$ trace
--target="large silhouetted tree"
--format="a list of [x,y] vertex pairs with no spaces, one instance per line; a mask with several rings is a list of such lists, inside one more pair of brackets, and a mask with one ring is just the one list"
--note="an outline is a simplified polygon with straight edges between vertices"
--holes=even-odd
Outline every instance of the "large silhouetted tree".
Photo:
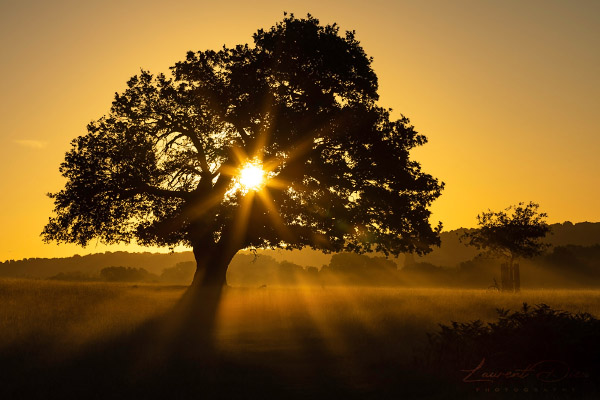
[[[55,213],[43,231],[44,240],[85,244],[95,238],[107,244],[134,241],[144,245],[172,246],[185,245],[192,247],[199,267],[193,284],[223,285],[228,264],[238,250],[249,247],[298,249],[306,246],[327,251],[379,252],[396,255],[402,252],[426,253],[432,244],[439,244],[439,229],[430,227],[428,206],[439,196],[443,185],[420,169],[420,165],[409,158],[409,150],[426,142],[426,138],[414,130],[408,119],[390,120],[390,110],[378,106],[377,79],[367,56],[351,31],[341,35],[336,24],[322,26],[316,18],[296,19],[292,14],[268,30],[259,30],[253,35],[254,45],[241,45],[216,51],[188,52],[186,59],[173,65],[170,76],[143,71],[129,80],[127,89],[116,96],[109,113],[88,125],[88,133],[75,139],[59,170],[67,180],[65,188],[49,196],[54,199]],[[249,161],[265,170],[266,183],[257,189],[240,186],[239,171]]]

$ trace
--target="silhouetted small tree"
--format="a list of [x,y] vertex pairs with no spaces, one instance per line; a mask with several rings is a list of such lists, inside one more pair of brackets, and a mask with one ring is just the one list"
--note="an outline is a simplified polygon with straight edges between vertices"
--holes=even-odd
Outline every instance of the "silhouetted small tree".
[[520,258],[528,258],[542,254],[549,245],[541,241],[551,229],[545,221],[547,214],[538,212],[539,204],[531,202],[527,204],[521,202],[502,211],[496,212],[489,210],[478,215],[477,217],[479,228],[464,233],[461,237],[462,242],[482,250],[482,254],[507,260],[507,265],[501,274],[509,276],[508,280],[503,279],[503,290],[519,290],[520,284],[520,275],[518,267],[515,261]]

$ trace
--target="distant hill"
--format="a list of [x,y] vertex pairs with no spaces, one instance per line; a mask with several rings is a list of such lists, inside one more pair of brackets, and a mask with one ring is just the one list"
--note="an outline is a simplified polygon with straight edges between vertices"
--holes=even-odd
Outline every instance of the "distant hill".
[[[165,269],[172,268],[179,263],[194,262],[192,251],[173,253],[144,253],[110,252],[62,258],[32,258],[20,260],[11,260],[0,263],[0,277],[42,278],[46,279],[62,273],[71,273],[80,272],[86,275],[98,275],[103,268],[119,266],[144,269],[150,273],[160,275]],[[459,237],[465,230],[459,229],[441,233],[441,246],[424,257],[414,257],[413,262],[431,264],[437,266],[456,267],[461,263],[473,259],[479,252],[473,248],[467,247],[459,242]],[[600,244],[600,223],[592,223],[586,222],[574,224],[566,222],[551,225],[552,234],[547,237],[547,241],[554,246],[591,246]],[[284,250],[261,250],[256,253],[260,256],[268,256],[275,262],[280,263],[286,261],[305,268],[311,266],[319,268],[330,263],[332,255],[309,249],[288,251]],[[241,260],[252,259],[244,256],[249,252],[241,252],[234,261],[236,269]],[[400,269],[405,265],[405,256],[393,260]],[[377,254],[370,254],[374,257],[381,256]]]
[[551,234],[547,236],[547,241],[554,246],[565,246],[569,245],[586,246],[592,246],[600,244],[600,222],[593,223],[589,222],[583,222],[574,224],[568,221],[561,224],[551,224]]
[[[460,263],[470,260],[480,253],[475,248],[466,246],[459,241],[459,238],[467,229],[459,229],[441,233],[441,246],[435,249],[430,253],[421,257],[415,257],[416,262],[425,262],[440,266],[454,267]],[[567,222],[563,223],[551,224],[551,233],[544,239],[554,247],[571,245],[582,246],[591,246],[600,244],[600,222],[592,223],[588,222],[576,223]]]
[[[422,257],[414,257],[414,262],[424,262],[440,266],[454,267],[461,263],[472,259],[478,255],[479,251],[460,242],[459,238],[468,229],[464,228],[440,233],[441,247],[434,247],[432,252]],[[566,222],[561,224],[551,224],[551,232],[545,240],[554,247],[570,245],[585,246],[592,246],[600,243],[600,222],[594,223],[587,222],[577,223]],[[261,251],[257,253],[267,255],[278,261],[290,261],[305,267],[310,266],[320,267],[329,263],[332,255],[309,249],[301,250],[269,250]],[[401,255],[397,258],[391,258],[401,269],[405,264],[405,256]],[[381,254],[372,254],[372,256],[381,256]]]
[[143,268],[149,272],[159,275],[166,268],[171,267],[177,263],[195,260],[191,251],[189,252],[167,253],[149,253],[109,252],[93,254],[82,256],[77,255],[65,258],[30,258],[16,261],[10,260],[0,264],[0,277],[47,278],[54,276],[60,273],[81,272],[88,274],[99,274],[103,268],[118,266],[137,268]]

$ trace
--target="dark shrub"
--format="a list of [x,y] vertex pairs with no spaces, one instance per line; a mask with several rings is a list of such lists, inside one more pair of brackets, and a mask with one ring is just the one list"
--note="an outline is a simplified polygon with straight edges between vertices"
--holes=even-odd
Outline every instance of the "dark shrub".
[[158,280],[156,275],[150,273],[146,270],[142,268],[138,268],[126,267],[118,266],[120,267],[109,267],[105,268],[100,271],[100,276],[102,280],[112,282],[154,282]]
[[[440,324],[440,331],[428,335],[428,345],[419,352],[415,360],[419,368],[427,372],[464,385],[481,385],[511,387],[561,388],[576,389],[577,394],[598,392],[597,379],[600,369],[598,359],[600,352],[600,321],[587,313],[574,313],[553,309],[544,303],[531,307],[525,303],[520,311],[497,310],[499,317],[497,322],[485,324],[479,320],[467,323],[452,322],[450,326]],[[492,372],[500,375],[489,377]]]

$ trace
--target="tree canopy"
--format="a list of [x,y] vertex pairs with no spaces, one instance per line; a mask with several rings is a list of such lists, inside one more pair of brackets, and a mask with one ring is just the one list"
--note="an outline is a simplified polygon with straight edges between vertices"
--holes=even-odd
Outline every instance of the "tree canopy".
[[[172,66],[168,75],[144,71],[128,80],[126,91],[116,94],[109,113],[88,125],[86,134],[75,139],[59,170],[67,180],[64,189],[49,195],[54,201],[54,213],[42,234],[46,241],[72,242],[84,245],[94,238],[106,243],[135,241],[144,245],[172,246],[186,245],[205,252],[227,242],[234,251],[244,248],[301,248],[306,246],[327,251],[381,252],[396,255],[402,252],[426,253],[439,239],[440,226],[431,228],[429,206],[440,194],[444,184],[421,170],[419,163],[410,159],[408,151],[427,142],[404,117],[392,120],[389,109],[378,106],[378,79],[354,32],[341,34],[336,24],[323,26],[312,16],[300,19],[290,15],[269,29],[255,32],[252,45],[187,53],[186,59]],[[265,173],[265,184],[258,189],[244,189],[239,180],[240,170],[248,163],[255,163]]]
[[531,202],[527,204],[522,202],[498,212],[489,210],[478,215],[477,217],[479,229],[466,232],[461,238],[467,245],[471,245],[483,251],[483,253],[491,256],[505,258],[511,261],[518,258],[529,258],[540,254],[550,245],[541,241],[551,229],[545,221],[547,214],[538,212],[539,204]]

